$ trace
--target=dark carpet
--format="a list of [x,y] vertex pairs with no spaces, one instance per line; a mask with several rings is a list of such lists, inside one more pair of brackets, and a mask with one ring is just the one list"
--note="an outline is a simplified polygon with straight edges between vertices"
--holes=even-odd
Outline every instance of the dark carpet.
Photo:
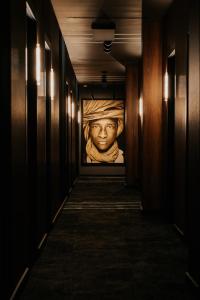
[[191,287],[186,280],[185,273],[187,266],[187,248],[171,224],[167,224],[158,217],[141,215],[140,206],[140,195],[137,190],[126,187],[122,178],[91,178],[80,179],[76,184],[54,228],[49,235],[47,242],[40,256],[31,271],[29,277],[19,298],[21,300],[124,300],[192,300],[196,298]]

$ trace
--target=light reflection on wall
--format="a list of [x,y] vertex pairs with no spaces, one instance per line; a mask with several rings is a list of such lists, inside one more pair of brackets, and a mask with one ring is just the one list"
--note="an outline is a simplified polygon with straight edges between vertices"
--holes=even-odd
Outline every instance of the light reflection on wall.
[[72,119],[74,119],[75,115],[75,105],[73,100],[72,103],[72,117],[71,115]]
[[78,111],[78,124],[82,123],[81,122],[81,113],[79,109]]
[[68,117],[71,118],[71,97],[69,93],[68,98]]
[[50,96],[51,100],[54,100],[55,94],[55,85],[54,72],[53,68],[51,68],[50,73]]
[[40,45],[38,42],[36,45],[36,81],[38,86],[40,85],[41,81],[41,73],[40,75],[41,69],[41,52]]
[[139,105],[138,109],[140,118],[142,123],[143,121],[143,99],[142,94],[139,99]]
[[164,77],[164,101],[168,101],[169,97],[169,76],[167,71],[166,70]]

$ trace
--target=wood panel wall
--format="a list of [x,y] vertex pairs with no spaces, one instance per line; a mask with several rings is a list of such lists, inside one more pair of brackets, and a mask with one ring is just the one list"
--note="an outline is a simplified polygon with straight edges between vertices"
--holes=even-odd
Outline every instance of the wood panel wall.
[[171,51],[175,49],[176,75],[175,123],[175,146],[174,150],[175,154],[175,173],[174,188],[173,221],[184,236],[189,248],[189,261],[186,273],[196,287],[200,285],[200,250],[198,240],[200,224],[199,217],[200,206],[198,201],[200,193],[199,186],[199,173],[200,169],[199,160],[200,150],[199,152],[200,122],[200,86],[200,15],[199,1],[195,0],[191,1],[181,1],[181,10],[180,7],[180,1],[176,0],[172,5],[165,19],[165,25],[164,46],[166,52],[164,56],[165,63]]
[[186,231],[186,223],[187,199],[186,195],[187,191],[187,162],[188,140],[187,132],[188,130],[188,121],[187,117],[188,105],[187,89],[188,63],[188,55],[189,51],[188,46],[188,16],[187,1],[182,1],[181,10],[179,1],[175,1],[168,14],[165,21],[165,37],[164,41],[165,55],[164,59],[166,64],[168,57],[173,50],[175,50],[175,62],[176,84],[175,113],[174,121],[175,123],[174,142],[175,140],[174,149],[174,186],[173,221],[183,235]]
[[18,2],[12,1],[10,4],[11,14],[10,18],[11,24],[11,56],[9,65],[11,72],[11,87],[10,104],[11,148],[11,181],[9,184],[11,191],[11,197],[7,216],[10,221],[7,228],[7,233],[9,237],[8,252],[8,265],[10,274],[10,287],[14,288],[16,283],[24,273],[28,265],[30,255],[29,248],[29,233],[30,225],[29,221],[30,211],[29,204],[27,200],[28,191],[27,186],[28,182],[27,181],[28,170],[26,148],[27,150],[26,137],[26,112],[25,63],[24,65],[25,57],[26,27],[25,2],[21,0]]
[[143,210],[150,211],[160,210],[161,206],[161,148],[162,142],[161,135],[162,117],[161,119],[162,111],[162,44],[161,25],[159,21],[152,21],[144,18],[143,23],[143,96],[143,148],[142,191],[143,194],[142,199]]
[[139,94],[138,71],[138,64],[133,65],[127,65],[126,70],[126,128],[126,181],[129,186],[137,186],[139,181],[138,176],[139,176],[138,167],[138,145],[139,140],[138,131],[138,114]]
[[[29,62],[30,72],[28,82],[28,88],[26,88],[25,71],[25,59],[26,37],[27,32],[26,1],[22,0],[17,1],[11,0],[6,2],[5,9],[2,13],[6,16],[6,22],[0,24],[5,28],[3,36],[4,45],[1,49],[1,75],[0,82],[2,97],[0,115],[1,163],[1,169],[4,174],[4,179],[1,183],[1,193],[5,193],[5,210],[3,214],[1,230],[3,235],[1,251],[1,275],[5,278],[2,293],[3,299],[8,299],[17,292],[16,287],[19,282],[27,273],[37,256],[46,236],[56,217],[71,186],[71,182],[67,174],[71,163],[63,151],[73,151],[68,148],[69,141],[65,126],[68,122],[66,108],[67,101],[64,86],[68,80],[74,95],[74,101],[77,102],[77,92],[75,88],[76,80],[50,1],[29,0],[28,3],[36,19],[36,34],[35,41],[39,42],[41,47],[41,77],[44,81],[45,68],[45,41],[48,41],[52,55],[52,64],[55,74],[55,98],[51,101],[45,91],[44,82],[40,86],[36,86],[34,56],[35,50],[33,44],[32,58]],[[47,153],[47,122],[49,122],[50,134],[50,153]],[[49,165],[47,168],[47,156],[49,156]],[[78,176],[75,171],[72,176]]]
[[[7,299],[8,297],[8,278],[9,280],[8,268],[10,268],[10,264],[8,258],[8,252],[7,250],[10,244],[10,239],[7,233],[7,229],[9,225],[11,218],[10,208],[11,194],[11,189],[6,187],[11,184],[11,146],[10,148],[11,138],[10,108],[11,104],[10,102],[11,94],[11,74],[10,65],[11,61],[10,26],[10,3],[7,1],[5,4],[4,10],[1,11],[1,16],[0,20],[1,28],[7,28],[7,30],[2,30],[2,40],[5,47],[0,47],[0,63],[1,67],[0,78],[0,91],[1,95],[0,106],[0,138],[1,142],[0,153],[0,163],[2,175],[2,179],[0,183],[1,191],[2,195],[6,195],[6,197],[1,197],[1,201],[5,198],[4,205],[1,202],[2,209],[1,219],[0,223],[1,227],[0,231],[1,235],[0,260],[0,276],[1,282],[4,282],[2,289],[2,298]],[[3,15],[5,18],[3,21]]]
[[188,210],[187,214],[189,251],[189,262],[188,271],[190,276],[194,279],[198,286],[200,286],[200,248],[198,238],[200,234],[200,220],[199,216],[200,208],[200,204],[199,200],[200,194],[199,184],[200,176],[200,4],[198,0],[194,0],[190,3],[189,26],[189,67],[188,90],[188,95],[189,99],[188,104],[188,172],[188,189],[187,193],[188,199]]

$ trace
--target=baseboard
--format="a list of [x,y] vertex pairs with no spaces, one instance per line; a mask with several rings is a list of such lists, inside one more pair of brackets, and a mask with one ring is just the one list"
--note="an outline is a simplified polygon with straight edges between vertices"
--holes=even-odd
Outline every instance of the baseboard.
[[184,237],[184,232],[175,224],[173,224],[174,227],[179,234],[183,237]]
[[58,210],[54,217],[52,221],[52,224],[54,224],[58,216],[63,208],[63,207],[65,204],[67,197],[66,197]]
[[45,233],[38,246],[38,250],[40,250],[46,239],[48,234],[46,233]]
[[72,186],[74,186],[78,181],[78,177],[73,181]]
[[187,278],[188,280],[189,278],[189,280],[196,289],[199,289],[199,285],[189,272],[185,272],[185,274]]
[[26,268],[19,280],[9,300],[14,300],[16,296],[16,295],[25,279],[26,278],[29,271],[29,268]]

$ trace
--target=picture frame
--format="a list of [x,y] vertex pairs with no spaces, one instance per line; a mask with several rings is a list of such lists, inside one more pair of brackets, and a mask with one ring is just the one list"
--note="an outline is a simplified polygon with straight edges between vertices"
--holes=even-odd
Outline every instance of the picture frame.
[[108,166],[115,166],[124,165],[125,159],[125,105],[124,100],[120,99],[81,99],[81,164],[85,166],[95,166],[99,165]]

